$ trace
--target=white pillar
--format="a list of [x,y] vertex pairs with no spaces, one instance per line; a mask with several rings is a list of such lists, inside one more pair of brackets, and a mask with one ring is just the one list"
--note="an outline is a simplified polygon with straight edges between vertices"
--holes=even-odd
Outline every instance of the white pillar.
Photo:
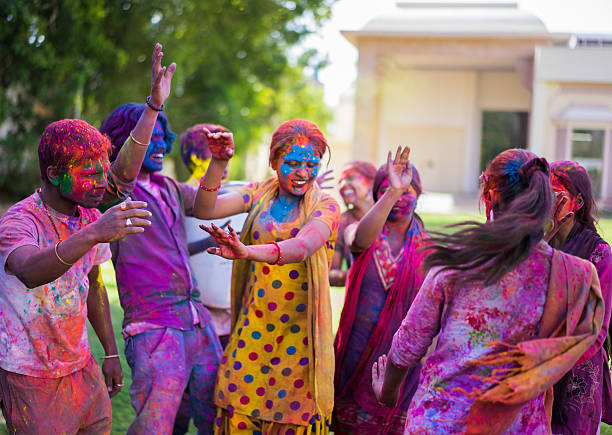
[[602,182],[601,199],[600,204],[603,209],[608,210],[612,210],[612,128],[606,128],[604,136],[603,158],[602,173]]
[[353,158],[357,160],[365,160],[377,165],[377,155],[379,127],[377,57],[376,46],[365,45],[359,46],[358,75],[356,88],[355,101],[354,135],[353,140]]
[[478,177],[480,164],[482,131],[482,114],[479,106],[478,85],[479,74],[476,71],[470,74],[471,87],[473,90],[471,94],[471,99],[465,103],[469,108],[469,113],[466,125],[464,162],[463,181],[462,191],[465,193],[474,193],[478,191],[479,185]]

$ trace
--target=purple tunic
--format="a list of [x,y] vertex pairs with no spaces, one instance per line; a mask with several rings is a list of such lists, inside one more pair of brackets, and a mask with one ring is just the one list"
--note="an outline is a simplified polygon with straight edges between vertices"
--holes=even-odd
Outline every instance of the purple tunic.
[[[396,365],[403,367],[415,366],[425,354],[435,336],[439,333],[436,349],[427,359],[422,367],[419,385],[409,409],[406,421],[405,434],[428,433],[459,433],[465,430],[465,422],[473,400],[463,394],[460,389],[470,392],[475,388],[489,387],[483,381],[473,378],[474,375],[487,375],[492,369],[469,365],[470,363],[499,350],[496,346],[487,346],[489,342],[500,341],[513,344],[535,338],[538,333],[548,288],[552,254],[552,248],[542,241],[533,249],[528,258],[494,284],[489,286],[473,285],[463,287],[451,286],[448,279],[450,271],[435,274],[436,268],[429,273],[401,326],[395,335],[389,356]],[[507,434],[550,434],[542,393],[523,407]]]
[[[131,195],[134,200],[144,201],[148,203],[147,209],[152,213],[151,226],[143,234],[129,235],[111,244],[112,253],[121,305],[124,311],[124,327],[135,322],[144,322],[166,327],[184,330],[193,330],[193,319],[189,301],[193,300],[201,321],[207,322],[210,316],[206,310],[197,300],[189,263],[184,218],[191,213],[196,192],[194,188],[159,174],[151,174],[151,183],[155,183],[159,186],[164,205],[139,182]],[[164,216],[164,207],[170,210],[170,223]]]

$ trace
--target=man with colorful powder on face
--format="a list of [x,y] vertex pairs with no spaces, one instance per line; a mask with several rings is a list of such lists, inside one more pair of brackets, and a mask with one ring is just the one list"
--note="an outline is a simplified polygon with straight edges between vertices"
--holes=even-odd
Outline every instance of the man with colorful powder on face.
[[[111,406],[110,399],[122,389],[122,372],[112,327],[107,295],[101,278],[99,265],[110,258],[108,243],[130,234],[142,233],[150,223],[146,202],[126,201],[114,206],[109,205],[124,200],[132,189],[146,150],[141,144],[149,141],[157,116],[157,111],[147,110],[140,118],[114,163],[109,162],[111,147],[109,139],[84,121],[68,119],[52,123],[44,131],[38,148],[42,185],[35,193],[11,207],[0,221],[0,256],[3,266],[0,270],[0,400],[9,431],[15,433],[108,434],[111,429]],[[161,68],[162,48],[158,43],[153,52],[153,76],[149,101],[152,106],[162,106],[168,95],[175,64]],[[88,318],[104,348],[102,375],[90,351],[86,326]],[[96,206],[110,207],[102,216]]]
[[[164,156],[171,151],[175,135],[170,129],[165,115],[161,113],[157,122],[135,187],[131,195],[134,199],[148,202],[151,213],[152,229],[141,238],[127,237],[112,243],[111,247],[121,305],[124,311],[123,333],[126,343],[126,358],[132,372],[130,391],[131,402],[137,416],[128,429],[128,434],[172,433],[176,415],[184,392],[188,392],[194,422],[200,433],[210,434],[215,413],[213,398],[214,383],[221,354],[221,346],[207,309],[199,302],[190,265],[184,217],[191,216],[196,189],[159,173],[163,167]],[[101,131],[108,134],[117,152],[143,110],[148,110],[145,105],[131,103],[115,108],[101,125]]]

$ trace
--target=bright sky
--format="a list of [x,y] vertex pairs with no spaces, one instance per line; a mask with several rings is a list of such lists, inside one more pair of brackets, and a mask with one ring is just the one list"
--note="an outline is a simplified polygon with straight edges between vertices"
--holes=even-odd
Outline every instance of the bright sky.
[[[332,17],[316,35],[312,35],[303,43],[302,48],[317,48],[323,56],[327,54],[330,62],[329,66],[319,72],[319,80],[323,83],[326,103],[333,106],[338,102],[340,96],[350,88],[357,75],[356,65],[358,53],[354,46],[347,41],[340,33],[341,30],[358,30],[371,19],[393,8],[396,0],[339,0],[333,7]],[[540,17],[550,32],[606,33],[612,35],[612,0],[519,0],[519,7]]]

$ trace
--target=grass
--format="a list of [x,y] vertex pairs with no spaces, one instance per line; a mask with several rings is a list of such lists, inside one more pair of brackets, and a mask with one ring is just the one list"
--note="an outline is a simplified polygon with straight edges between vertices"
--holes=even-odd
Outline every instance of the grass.
[[[131,372],[124,358],[120,359],[123,367],[125,388],[112,400],[113,416],[113,425],[112,434],[125,434],[130,423],[135,415],[129,399],[129,386],[131,382]],[[121,335],[121,325],[123,318],[123,313],[119,303],[114,274],[111,263],[105,263],[102,268],[103,277],[108,291],[113,326],[120,354],[124,355],[124,341]],[[465,213],[448,215],[432,214],[425,214],[421,215],[425,223],[426,228],[430,230],[443,230],[445,226],[466,220],[482,220],[483,216]],[[334,332],[337,328],[344,298],[344,288],[333,287],[331,291],[332,308]],[[608,242],[612,242],[612,217],[600,221],[599,227],[600,233]],[[93,331],[88,325],[92,353],[97,359],[104,354],[101,346]],[[605,435],[612,435],[612,427],[602,424],[601,433]],[[6,426],[0,423],[0,434],[7,434]],[[192,423],[188,434],[195,434],[196,430]]]

